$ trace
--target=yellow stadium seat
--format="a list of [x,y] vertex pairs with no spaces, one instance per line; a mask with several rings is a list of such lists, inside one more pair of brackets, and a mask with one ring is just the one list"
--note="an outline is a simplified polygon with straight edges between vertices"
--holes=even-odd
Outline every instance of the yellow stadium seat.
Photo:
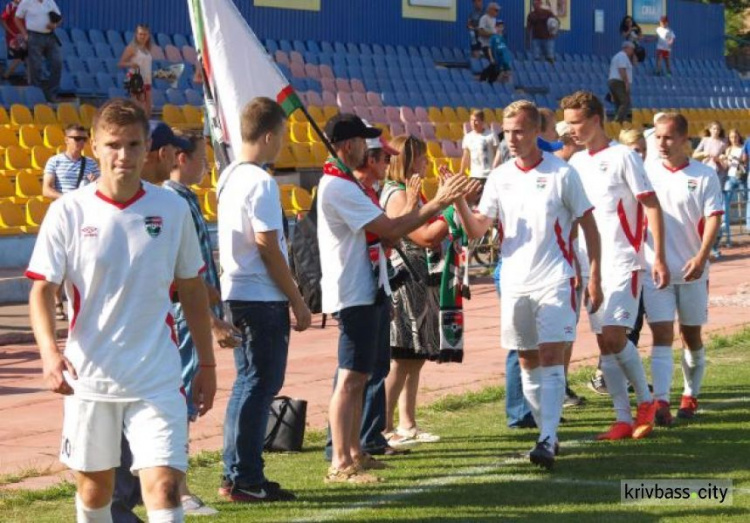
[[87,141],[85,144],[82,152],[84,156],[94,159],[93,148],[92,150],[91,142]]
[[16,128],[20,127],[21,125],[30,124],[34,123],[33,117],[29,109],[25,106],[17,104],[11,105],[10,117],[11,125]]
[[302,123],[307,121],[307,119],[303,112],[301,110],[297,110],[292,113],[289,118],[290,122],[295,123]]
[[195,106],[190,105],[182,106],[182,111],[184,118],[186,122],[186,128],[196,130],[203,129],[203,111]]
[[329,153],[326,147],[323,143],[319,142],[314,142],[311,147],[311,151],[316,162],[316,164],[321,165],[323,164],[329,155]]
[[313,168],[317,165],[309,144],[292,144],[292,149],[294,157],[296,161],[295,164],[297,168]]
[[287,218],[293,218],[296,216],[296,212],[292,203],[292,194],[295,187],[293,184],[279,184],[280,194],[280,199],[282,207],[284,213]]
[[458,121],[462,123],[467,122],[469,122],[470,118],[470,112],[467,108],[463,107],[457,107],[455,110]]
[[216,191],[212,190],[208,191],[204,194],[204,211],[206,215],[213,216],[217,216],[218,214],[217,200]]
[[331,118],[334,116],[339,113],[339,111],[338,107],[330,106],[327,106],[323,107],[323,121],[326,122]]
[[0,176],[0,201],[5,198],[13,198],[15,195],[15,186],[10,176]]
[[452,123],[449,125],[450,129],[450,139],[455,141],[462,140],[464,135],[464,128],[462,123]]
[[291,193],[291,202],[293,207],[298,213],[303,212],[303,213],[308,211],[311,209],[312,201],[312,196],[304,188],[298,187],[294,187]]
[[19,132],[19,140],[18,142],[20,146],[26,149],[30,149],[37,146],[43,146],[44,142],[42,137],[36,127],[34,127],[27,125],[22,125]]
[[[315,106],[311,106],[307,108],[310,115],[314,121],[318,122],[327,120],[323,109],[319,107]],[[308,122],[306,117],[301,111],[295,111],[292,115],[291,122],[304,123]]]
[[434,197],[437,192],[438,188],[438,182],[437,178],[426,178],[422,180],[422,193],[426,199],[430,200]]
[[56,125],[48,125],[44,127],[43,142],[44,146],[51,149],[55,149],[65,144],[65,135],[63,130],[59,125],[55,124]]
[[488,108],[483,109],[483,110],[485,117],[485,123],[490,124],[497,121],[496,116],[494,110]]
[[440,143],[433,141],[427,141],[427,153],[430,158],[441,158],[445,156],[445,154],[442,149]]
[[41,178],[37,172],[26,170],[18,171],[16,178],[16,196],[22,198],[28,199],[42,196],[42,187]]
[[32,198],[26,204],[26,221],[28,225],[37,227],[40,226],[49,207],[50,202],[39,198]]
[[435,130],[436,138],[440,140],[452,140],[451,133],[449,124],[445,123],[439,123],[435,125]]
[[5,168],[11,170],[17,170],[29,168],[31,167],[31,160],[29,151],[17,145],[6,148],[5,153]]
[[75,124],[82,125],[81,119],[76,106],[70,103],[60,103],[57,108],[57,119],[60,125],[64,128],[71,124]]
[[291,141],[295,143],[309,143],[310,141],[308,133],[308,129],[309,125],[307,122],[292,122],[289,126],[289,132]]
[[0,126],[2,127],[6,127],[11,126],[11,122],[8,113],[4,107],[0,106]]
[[274,165],[276,169],[289,169],[295,167],[295,159],[292,153],[289,145],[283,146],[277,159],[276,160]]
[[26,225],[25,209],[23,204],[14,203],[6,200],[7,201],[0,201],[0,235],[13,235],[22,234],[30,232],[35,232],[39,228]]
[[317,185],[313,187],[311,191],[311,196],[313,199],[314,200],[316,196],[317,192],[317,190],[318,186]]
[[447,159],[449,163],[451,172],[456,173],[460,173],[461,158],[447,158]]
[[43,104],[37,104],[34,108],[34,123],[40,126],[44,126],[52,124],[57,124],[58,122],[57,118],[55,113],[50,106]]
[[52,156],[56,154],[55,150],[46,148],[42,145],[33,147],[31,157],[32,167],[35,169],[44,170],[46,166],[47,162]]
[[14,145],[18,145],[18,138],[13,130],[6,127],[0,127],[0,147],[6,148]]
[[451,107],[443,107],[442,112],[446,123],[452,123],[459,122],[458,116],[455,110]]
[[184,115],[180,107],[170,104],[164,104],[162,112],[162,119],[166,124],[175,129],[184,129],[188,126]]
[[496,121],[501,123],[503,120],[503,109],[499,108],[495,109],[495,115]]
[[97,110],[96,107],[89,104],[82,104],[79,110],[80,119],[82,124],[85,128],[90,129],[92,125],[93,116],[94,116]]
[[445,118],[441,110],[437,107],[429,107],[428,114],[430,121],[436,124],[439,123],[446,123]]

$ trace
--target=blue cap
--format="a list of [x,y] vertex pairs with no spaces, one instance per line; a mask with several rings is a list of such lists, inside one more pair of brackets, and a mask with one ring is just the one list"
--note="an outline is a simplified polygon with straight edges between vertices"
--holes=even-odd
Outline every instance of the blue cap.
[[540,149],[545,152],[553,153],[562,149],[564,145],[559,141],[550,142],[538,136],[537,140],[537,144]]
[[177,137],[169,126],[163,122],[159,121],[150,121],[150,132],[151,146],[150,151],[155,151],[170,144],[180,150],[186,150],[190,148],[190,144],[187,140]]

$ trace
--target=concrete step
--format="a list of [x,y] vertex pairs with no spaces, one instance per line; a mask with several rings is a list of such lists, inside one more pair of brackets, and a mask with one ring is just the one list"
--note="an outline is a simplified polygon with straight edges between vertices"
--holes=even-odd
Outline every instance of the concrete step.
[[32,281],[24,276],[25,267],[13,267],[9,268],[0,268],[0,304],[20,303],[27,302]]

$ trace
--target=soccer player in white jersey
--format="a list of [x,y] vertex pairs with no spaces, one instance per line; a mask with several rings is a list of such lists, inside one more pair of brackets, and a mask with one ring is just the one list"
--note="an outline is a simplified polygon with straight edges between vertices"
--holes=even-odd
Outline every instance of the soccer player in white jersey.
[[[708,261],[711,249],[720,228],[723,206],[721,186],[713,169],[690,158],[686,153],[688,139],[688,123],[683,115],[676,113],[665,113],[657,120],[654,133],[660,159],[646,163],[647,173],[663,209],[665,219],[666,259],[672,277],[669,287],[659,290],[648,280],[644,282],[644,303],[649,324],[653,334],[652,373],[655,400],[657,401],[656,424],[666,426],[672,425],[669,401],[673,372],[673,360],[672,349],[675,313],[679,320],[681,335],[687,347],[683,352],[682,364],[684,389],[678,417],[692,419],[697,408],[697,400],[706,366],[705,351],[701,335],[702,326],[707,322],[708,296]],[[652,238],[648,236],[646,246],[646,259],[648,266],[652,264],[655,256]]]
[[529,101],[516,101],[504,110],[503,127],[511,153],[515,158],[492,171],[485,186],[477,214],[473,214],[463,200],[456,203],[469,238],[480,238],[494,222],[499,224],[503,262],[501,272],[501,340],[504,348],[518,351],[521,367],[523,390],[540,431],[538,442],[530,454],[531,462],[548,469],[553,466],[557,447],[557,430],[563,406],[565,387],[564,359],[566,346],[576,338],[576,294],[574,286],[575,273],[570,235],[575,222],[579,221],[589,246],[590,276],[586,295],[592,310],[596,310],[601,302],[599,258],[599,236],[589,200],[586,195],[577,172],[552,154],[541,152],[536,142],[541,128],[538,108]]
[[[61,461],[75,471],[77,485],[76,510],[78,522],[112,522],[110,509],[115,467],[119,464],[121,433],[129,440],[134,458],[131,470],[139,475],[149,522],[178,522],[184,519],[177,489],[187,467],[187,405],[181,390],[181,369],[169,296],[171,284],[178,290],[200,360],[200,371],[194,381],[193,398],[202,416],[212,407],[216,383],[206,288],[200,275],[204,265],[189,208],[178,195],[141,181],[141,170],[149,145],[149,126],[145,112],[130,100],[112,99],[101,107],[93,120],[93,149],[102,167],[98,182],[67,194],[52,204],[40,231],[26,275],[34,280],[30,298],[30,318],[42,359],[44,380],[48,390],[65,395]],[[63,279],[72,310],[68,340],[62,353],[54,334],[54,294]]]
[[[643,364],[635,346],[627,338],[628,331],[632,329],[637,315],[641,288],[641,274],[644,268],[643,253],[644,207],[655,248],[655,255],[651,273],[656,288],[664,288],[669,282],[669,273],[664,258],[663,218],[659,202],[647,178],[641,158],[627,147],[611,142],[604,130],[604,110],[600,101],[590,92],[579,91],[561,100],[565,121],[570,125],[572,138],[587,148],[571,157],[570,163],[579,173],[588,196],[595,208],[594,213],[601,237],[602,286],[604,297],[602,307],[594,314],[589,314],[592,330],[596,333],[601,355],[601,366],[609,393],[613,400],[617,420],[608,431],[599,435],[598,439],[610,440],[630,438],[640,439],[651,433],[654,424],[655,404],[647,382]],[[628,380],[633,385],[638,402],[636,419],[633,421],[628,393]],[[585,241],[580,245],[585,253]]]

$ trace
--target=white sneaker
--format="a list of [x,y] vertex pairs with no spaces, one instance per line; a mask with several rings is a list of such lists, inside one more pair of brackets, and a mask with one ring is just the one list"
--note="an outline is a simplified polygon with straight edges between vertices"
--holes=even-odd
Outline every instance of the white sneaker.
[[396,429],[396,433],[400,436],[406,440],[409,440],[421,443],[432,443],[439,442],[441,438],[438,435],[427,432],[421,430],[417,427],[409,430],[398,428]]
[[219,513],[219,511],[204,504],[204,503],[197,495],[191,495],[182,498],[181,502],[184,514],[194,516],[211,516]]
[[384,435],[389,446],[396,449],[399,449],[412,446],[419,443],[415,438],[407,437],[402,435],[397,431],[386,433]]

